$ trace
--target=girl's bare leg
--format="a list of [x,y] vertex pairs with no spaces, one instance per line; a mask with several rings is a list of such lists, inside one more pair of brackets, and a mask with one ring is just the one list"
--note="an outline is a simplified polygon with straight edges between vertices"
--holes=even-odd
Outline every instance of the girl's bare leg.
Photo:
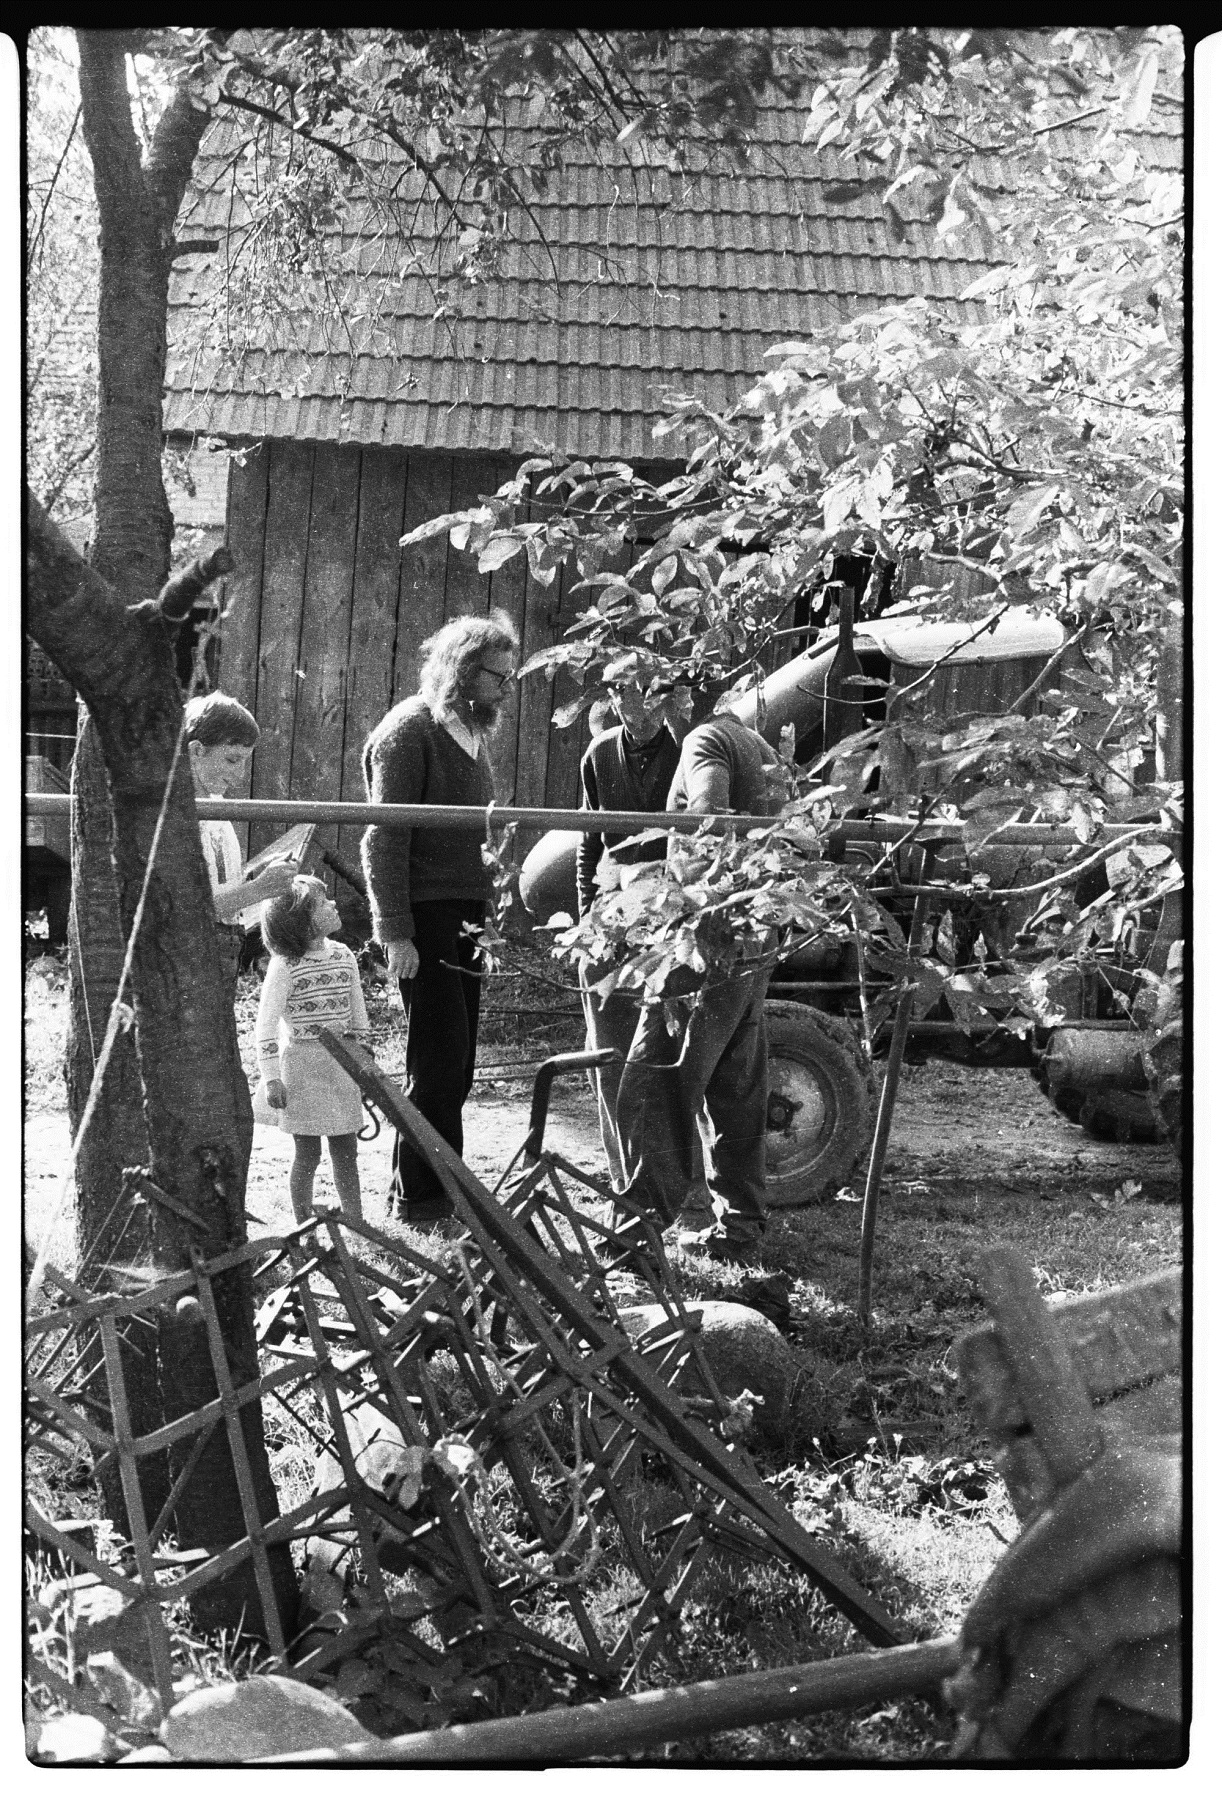
[[289,1179],[289,1187],[294,1216],[297,1222],[303,1222],[310,1217],[312,1208],[314,1180],[321,1154],[321,1138],[317,1136],[294,1136],[294,1156]]
[[355,1134],[329,1137],[328,1144],[335,1187],[345,1217],[359,1222],[362,1218],[361,1194],[357,1155],[357,1139]]

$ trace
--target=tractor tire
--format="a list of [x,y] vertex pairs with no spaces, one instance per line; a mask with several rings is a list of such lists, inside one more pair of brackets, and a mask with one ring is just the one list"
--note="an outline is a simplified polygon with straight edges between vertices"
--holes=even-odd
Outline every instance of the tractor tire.
[[798,1002],[769,1000],[766,1006],[769,1059],[769,1127],[767,1141],[767,1202],[770,1209],[810,1206],[834,1192],[851,1178],[869,1145],[873,1123],[871,1067],[848,1023]]
[[1165,974],[1160,982],[1150,1033],[1143,1046],[1143,1064],[1155,1113],[1176,1156],[1182,1161],[1183,1018],[1182,1009],[1182,943],[1177,941],[1172,947]]
[[1145,1057],[1150,1085],[1150,1097],[1154,1113],[1161,1126],[1161,1135],[1169,1142],[1177,1158],[1182,1161],[1182,1047],[1177,1034],[1170,1034],[1156,1039]]
[[1087,1098],[1085,1090],[1070,1086],[1063,1086],[1054,1090],[1049,1079],[1046,1069],[1041,1060],[1031,1071],[1042,1092],[1061,1115],[1074,1125],[1078,1123],[1081,1110]]
[[[1133,1077],[1143,1079],[1141,1035],[1125,1036],[1123,1043],[1131,1046],[1126,1061],[1115,1065],[1113,1082],[1106,1079],[1104,1070],[1096,1066],[1093,1079],[1079,1084],[1070,1071],[1085,1072],[1078,1068],[1082,1053],[1060,1048],[1083,1034],[1072,1025],[1052,1033],[1046,1052],[1039,1057],[1033,1071],[1041,1088],[1062,1115],[1095,1139],[1119,1143],[1160,1141],[1166,1134],[1148,1093],[1134,1084]],[[1113,1038],[1106,1041],[1113,1047],[1120,1041]]]
[[1093,1092],[1083,1099],[1078,1116],[1078,1122],[1089,1137],[1117,1143],[1155,1143],[1163,1140],[1165,1134],[1149,1094],[1123,1090]]

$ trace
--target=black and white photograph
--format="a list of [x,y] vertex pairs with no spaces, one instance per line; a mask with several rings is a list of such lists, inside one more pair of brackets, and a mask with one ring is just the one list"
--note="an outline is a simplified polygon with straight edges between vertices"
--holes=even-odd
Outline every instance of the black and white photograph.
[[24,1759],[35,1765],[554,1771],[1199,1771],[1210,1699],[1190,1631],[1211,1604],[1190,1539],[1191,1333],[1210,1286],[1191,1227],[1193,988],[1191,726],[1209,728],[1204,639],[1192,634],[1189,404],[1219,352],[1184,366],[1222,147],[1192,168],[1211,123],[1205,52],[1179,25],[33,26],[18,35],[21,401],[20,681],[20,1100],[22,1620]]

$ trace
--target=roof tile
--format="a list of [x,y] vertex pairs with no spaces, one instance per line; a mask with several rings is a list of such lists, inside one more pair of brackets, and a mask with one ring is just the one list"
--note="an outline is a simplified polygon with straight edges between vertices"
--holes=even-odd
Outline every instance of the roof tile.
[[[213,264],[194,260],[176,265],[171,282],[171,344],[165,412],[166,429],[454,449],[527,450],[536,442],[555,442],[574,456],[638,459],[673,450],[651,438],[666,387],[692,388],[713,407],[725,407],[755,379],[770,343],[849,318],[857,311],[918,293],[950,300],[989,266],[981,245],[947,247],[916,213],[916,195],[900,197],[908,225],[901,239],[873,194],[832,205],[825,188],[846,175],[833,153],[801,145],[807,106],[780,100],[762,110],[750,164],[679,182],[624,160],[611,172],[584,150],[575,151],[534,213],[542,232],[505,245],[500,278],[464,293],[461,316],[447,322],[433,317],[437,302],[427,279],[407,269],[403,241],[364,229],[356,207],[329,241],[329,275],[345,309],[344,324],[329,316],[303,280],[299,307],[268,325],[262,346],[235,365],[196,351],[190,327],[218,280]],[[223,129],[216,128],[203,146],[186,214],[192,233],[220,233],[247,216],[233,191]],[[1179,167],[1183,150],[1178,125],[1156,119],[1144,147],[1158,167]],[[1062,132],[1066,156],[1088,157],[1096,140],[1088,127]],[[349,345],[372,294],[380,295],[376,333]],[[978,171],[983,185],[1001,186],[1005,171],[993,158]]]

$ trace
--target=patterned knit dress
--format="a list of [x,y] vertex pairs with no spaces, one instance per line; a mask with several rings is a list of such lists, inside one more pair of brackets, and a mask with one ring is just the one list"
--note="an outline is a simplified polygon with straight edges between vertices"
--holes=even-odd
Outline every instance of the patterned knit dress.
[[[368,1020],[355,957],[347,947],[328,938],[322,946],[292,961],[273,955],[264,981],[256,1027],[256,1039],[262,1079],[254,1113],[259,1122],[273,1122],[292,1136],[341,1136],[357,1132],[364,1123],[359,1088],[316,1039],[320,1027],[325,1026],[337,1034],[359,1034],[368,1030]],[[287,1091],[288,1107],[277,1110],[266,1106],[266,1082],[281,1079]]]

